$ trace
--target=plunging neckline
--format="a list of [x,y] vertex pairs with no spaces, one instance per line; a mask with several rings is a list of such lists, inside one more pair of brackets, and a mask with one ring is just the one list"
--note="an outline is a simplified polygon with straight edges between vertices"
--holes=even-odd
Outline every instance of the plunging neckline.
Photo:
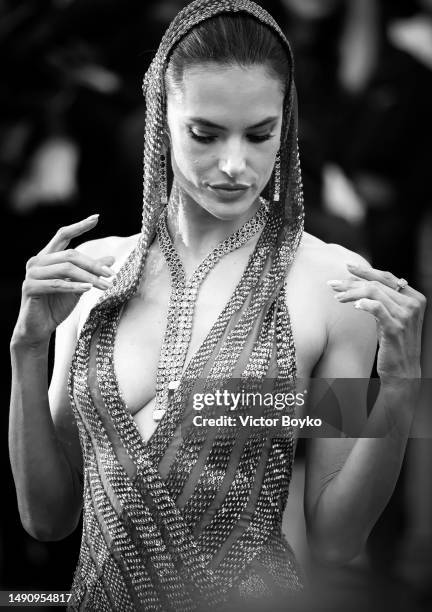
[[[115,392],[123,410],[125,412],[140,445],[146,451],[152,451],[156,434],[167,419],[171,412],[168,408],[163,414],[156,427],[146,441],[144,439],[122,393],[116,371],[115,364],[115,347],[120,320],[127,302],[123,302],[115,315],[111,353],[109,368],[112,381],[114,385]],[[256,254],[262,238],[264,229],[269,217],[269,203],[262,199],[262,207],[242,226],[227,238],[232,236],[257,215],[260,210],[264,210],[266,215],[257,241],[250,255],[240,278],[227,302],[200,344],[192,354],[188,362],[184,362],[182,372],[178,379],[179,383],[177,387],[172,393],[171,402],[175,400],[183,383],[185,376],[195,363],[200,354],[203,347],[215,326],[236,295],[246,272]],[[223,244],[226,239],[217,245],[204,259],[195,270],[190,278],[186,281],[184,267],[169,235],[176,264],[182,273],[185,280],[185,287],[189,288],[193,279],[198,275],[212,254]],[[156,398],[156,392],[150,400],[134,413],[137,414]],[[172,294],[172,278],[170,273],[170,295]],[[162,341],[161,352],[163,347]]]
[[[156,398],[156,393],[144,404],[138,408],[133,415],[127,403],[121,390],[115,366],[115,344],[117,337],[117,330],[122,314],[127,302],[124,302],[120,307],[116,318],[112,354],[112,358],[110,361],[110,372],[115,385],[116,392],[124,410],[129,415],[130,419],[137,431],[144,446],[148,447],[160,426],[168,413],[167,409],[148,439],[144,440],[136,422],[134,416],[138,414],[141,410],[145,408]],[[183,380],[184,375],[192,362],[198,354],[207,337],[207,333],[203,341],[192,355],[183,370],[180,380],[180,385]],[[173,393],[177,394],[177,388]],[[211,329],[207,332],[210,333]]]
[[[125,399],[121,390],[115,366],[115,347],[117,336],[117,331],[123,311],[126,306],[127,302],[123,302],[116,317],[112,353],[112,357],[110,361],[110,372],[115,385],[115,390],[124,410],[127,414],[143,445],[146,449],[151,448],[152,442],[157,432],[166,419],[170,411],[166,410],[157,425],[148,439],[144,440],[133,415]],[[173,392],[173,399],[176,397],[187,373],[194,363],[213,328],[218,322],[222,314],[227,306],[233,298],[242,279],[240,279],[238,284],[234,288],[233,292],[222,310],[197,348],[192,354],[187,362],[185,362],[182,373],[179,379],[179,385]],[[147,403],[139,407],[135,414],[137,414],[156,398],[156,393],[147,401]],[[247,266],[256,248],[256,245],[250,256]]]

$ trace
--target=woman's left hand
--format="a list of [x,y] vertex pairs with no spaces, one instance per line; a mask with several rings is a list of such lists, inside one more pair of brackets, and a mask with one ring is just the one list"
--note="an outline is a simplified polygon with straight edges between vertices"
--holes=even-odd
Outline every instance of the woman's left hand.
[[377,330],[379,346],[377,361],[377,372],[380,377],[420,378],[421,372],[420,366],[421,336],[426,300],[425,296],[408,285],[398,291],[398,279],[394,274],[361,265],[347,264],[347,268],[352,275],[350,279],[326,282],[337,292],[334,297],[341,302],[355,302],[354,306],[373,315],[377,322]]

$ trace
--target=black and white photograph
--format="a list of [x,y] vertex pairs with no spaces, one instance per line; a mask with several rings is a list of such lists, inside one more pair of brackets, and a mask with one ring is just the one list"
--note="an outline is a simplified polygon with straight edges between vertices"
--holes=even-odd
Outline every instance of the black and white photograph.
[[0,190],[2,225],[2,368],[5,375],[1,444],[0,607],[103,612],[427,612],[432,606],[432,73],[432,0],[38,0],[0,0]]

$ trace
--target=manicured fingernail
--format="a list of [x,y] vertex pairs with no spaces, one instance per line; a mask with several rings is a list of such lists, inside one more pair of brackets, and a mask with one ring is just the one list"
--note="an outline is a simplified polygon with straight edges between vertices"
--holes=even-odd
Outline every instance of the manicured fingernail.
[[94,214],[88,217],[86,220],[93,220],[99,217],[99,215],[101,214],[98,213]]
[[327,284],[332,287],[337,287],[342,285],[343,283],[343,281],[337,280],[329,280],[328,279]]
[[346,292],[341,292],[336,294],[335,293],[334,298],[338,300],[342,299],[346,296]]
[[101,269],[104,274],[105,275],[109,277],[113,276],[113,274],[115,274],[114,270],[113,270],[109,267],[105,265],[103,265],[102,267],[101,265]]
[[108,280],[104,278],[100,278],[99,281],[100,284],[106,288],[110,288],[112,285],[112,281],[108,281]]

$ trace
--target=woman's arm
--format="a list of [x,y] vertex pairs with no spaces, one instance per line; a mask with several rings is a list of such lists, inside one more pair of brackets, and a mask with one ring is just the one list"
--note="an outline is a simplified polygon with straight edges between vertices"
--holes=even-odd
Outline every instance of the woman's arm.
[[[62,539],[74,530],[79,519],[82,505],[82,489],[80,481],[82,470],[79,458],[81,454],[77,430],[70,413],[68,397],[59,398],[59,393],[50,406],[48,395],[48,341],[32,346],[27,345],[25,340],[16,335],[11,340],[12,383],[9,430],[9,447],[11,464],[17,493],[18,506],[22,524],[28,533],[37,539],[45,541]],[[55,366],[58,378],[62,378],[65,386],[67,365],[70,361],[76,338],[76,326],[77,308],[58,329],[56,336]]]
[[[78,433],[67,392],[68,373],[77,338],[77,326],[82,304],[94,300],[96,289],[79,298],[80,281],[100,289],[105,286],[101,277],[113,273],[105,266],[114,260],[113,256],[102,257],[98,250],[87,246],[103,241],[93,241],[73,250],[63,250],[70,239],[88,229],[91,222],[83,222],[63,229],[36,258],[29,260],[20,311],[11,342],[12,384],[9,429],[9,446],[11,466],[16,488],[19,512],[23,526],[30,535],[41,540],[60,540],[74,530],[79,519],[82,506],[82,459]],[[55,363],[51,385],[48,392],[48,352],[50,337],[55,329],[56,333]],[[73,281],[65,282],[62,278],[70,276]]]
[[[346,563],[360,552],[372,528],[390,499],[400,472],[414,409],[418,380],[403,380],[404,370],[394,370],[395,378],[381,377],[381,388],[367,422],[367,427],[359,438],[314,438],[307,441],[305,497],[305,509],[308,537],[312,552],[321,561],[338,564]],[[335,304],[333,319],[328,331],[328,344],[313,376],[319,378],[369,378],[376,350],[376,322],[371,314],[354,309],[352,302]],[[352,385],[338,385],[337,397],[343,411],[353,413],[366,423],[366,384]],[[333,279],[347,279],[347,273],[344,265],[333,271]],[[350,253],[347,258],[369,267],[366,261]],[[419,376],[418,370],[405,370],[406,377]]]

